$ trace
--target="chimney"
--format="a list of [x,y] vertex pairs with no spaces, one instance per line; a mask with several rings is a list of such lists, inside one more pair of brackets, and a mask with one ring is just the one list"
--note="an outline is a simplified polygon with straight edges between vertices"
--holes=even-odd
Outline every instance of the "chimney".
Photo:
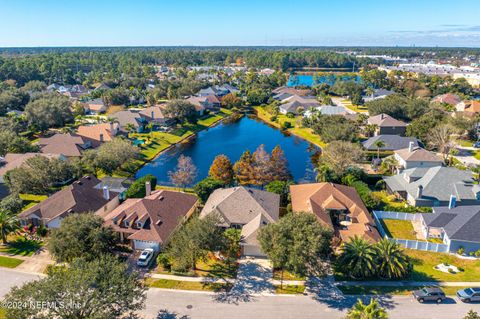
[[381,116],[382,121],[385,117],[385,114],[383,112],[381,115]]
[[104,142],[104,137],[103,133],[100,133],[99,138],[100,142]]
[[146,196],[152,195],[151,194],[151,185],[150,181],[147,181],[145,184],[145,188]]
[[103,189],[103,196],[106,200],[110,200],[110,196],[108,187],[106,186],[104,186]]
[[111,134],[115,135],[114,128],[114,123],[112,122],[110,122],[110,130]]
[[417,189],[417,198],[421,198],[423,195],[423,186],[421,185],[419,185]]
[[152,109],[151,114],[151,119],[154,120],[154,112]]
[[449,209],[453,209],[456,205],[456,196],[452,195],[451,194],[448,207]]
[[414,147],[414,143],[415,142],[411,141],[409,143],[409,153],[413,152]]

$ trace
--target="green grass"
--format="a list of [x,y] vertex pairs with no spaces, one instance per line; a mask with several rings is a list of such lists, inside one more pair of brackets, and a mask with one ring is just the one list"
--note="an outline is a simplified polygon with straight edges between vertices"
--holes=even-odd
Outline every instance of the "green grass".
[[[449,254],[406,249],[405,251],[412,259],[414,268],[412,273],[408,279],[416,281],[435,281],[458,282],[462,281],[469,282],[480,281],[480,260],[473,260],[461,259]],[[442,263],[447,263],[464,269],[464,271],[456,274],[446,273],[434,269],[435,266]]]
[[305,290],[305,286],[303,285],[283,285],[283,287],[282,287],[279,285],[275,285],[275,293],[280,294],[303,294]]
[[0,256],[0,267],[13,268],[14,268],[23,263],[23,260],[15,258]]
[[199,282],[181,281],[175,280],[161,279],[147,278],[146,283],[149,287],[169,289],[187,290],[208,291],[217,291],[215,292],[223,291],[227,291],[231,289],[231,284],[223,283],[205,283]]
[[185,188],[170,186],[160,185],[156,185],[155,189],[169,190],[174,191],[180,191],[190,193],[194,193],[194,189],[192,188]]
[[0,319],[5,319],[6,317],[6,309],[4,308],[0,308]]
[[30,240],[20,236],[17,236],[16,238],[8,242],[7,246],[0,246],[0,252],[1,252],[13,255],[28,256],[32,255],[45,244],[38,241]]
[[368,112],[368,108],[362,105],[354,105],[350,100],[342,99],[341,102],[343,106],[355,112],[360,113],[364,113]]
[[375,191],[371,193],[374,197],[380,200],[385,206],[389,206],[401,209],[405,207],[406,202],[401,200],[398,200],[395,195],[389,194],[385,191]]
[[473,147],[474,142],[469,140],[457,139],[456,141],[460,146],[465,147]]
[[[196,264],[196,269],[192,270],[187,273],[181,273],[174,271],[170,271],[165,269],[159,264],[155,272],[162,274],[169,274],[182,276],[195,277],[202,277],[225,278],[235,278],[237,273],[238,268],[238,264],[228,265],[224,262],[216,259],[210,256],[205,260],[198,260]],[[172,267],[175,268],[175,265]]]
[[[286,271],[284,271],[283,274],[283,280],[291,280],[300,281],[305,280],[307,279],[303,276],[300,276],[290,272]],[[278,269],[274,269],[273,272],[273,279],[277,280],[281,280],[282,278],[282,271]]]
[[43,195],[25,194],[19,194],[19,197],[23,200],[23,204],[22,211],[26,210],[47,199],[48,197],[47,195]]
[[257,117],[270,125],[280,129],[284,122],[290,122],[293,127],[286,130],[286,132],[297,136],[313,144],[321,147],[325,147],[326,143],[322,140],[320,136],[314,133],[312,129],[303,127],[297,122],[301,122],[301,115],[293,118],[286,117],[288,116],[281,114],[278,114],[276,123],[270,120],[271,115],[262,107],[258,106],[253,108],[257,111]]
[[406,220],[384,219],[379,219],[387,235],[392,238],[416,240],[417,238],[411,221]]
[[[342,286],[337,286],[344,294],[349,295],[409,295],[415,290],[421,289],[423,287],[415,286],[401,286],[397,287],[387,286],[344,286],[340,285]],[[468,287],[460,287],[444,286],[440,288],[445,292],[446,295],[455,295],[457,291]]]

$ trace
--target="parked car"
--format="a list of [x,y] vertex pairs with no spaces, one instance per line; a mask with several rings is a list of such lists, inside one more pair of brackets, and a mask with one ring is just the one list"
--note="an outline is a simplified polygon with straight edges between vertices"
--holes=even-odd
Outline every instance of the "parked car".
[[473,146],[475,148],[480,148],[480,141],[478,141],[474,143]]
[[480,287],[475,287],[477,288],[468,288],[460,290],[458,290],[456,294],[460,300],[467,303],[472,302],[480,301]]
[[148,249],[143,250],[140,255],[137,261],[137,265],[140,266],[145,267],[149,265],[153,258],[154,254],[154,250],[150,248],[146,248]]
[[412,293],[414,297],[418,302],[422,303],[426,301],[434,301],[438,303],[440,303],[446,299],[446,295],[445,294],[440,288],[436,287],[426,287],[419,290],[417,290]]

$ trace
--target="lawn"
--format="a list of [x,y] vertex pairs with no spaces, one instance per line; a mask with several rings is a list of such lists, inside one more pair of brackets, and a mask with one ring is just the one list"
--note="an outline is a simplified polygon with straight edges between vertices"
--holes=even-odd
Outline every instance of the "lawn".
[[[292,280],[299,281],[306,280],[306,278],[304,276],[300,276],[290,272],[286,271],[284,271],[283,274],[283,280]],[[273,279],[277,280],[281,280],[282,278],[282,271],[279,269],[274,269],[273,272]]]
[[9,239],[7,246],[0,246],[0,252],[7,253],[7,254],[25,256],[30,256],[34,254],[37,250],[41,248],[44,244],[43,242],[32,240],[27,239],[21,236],[17,236],[12,239]]
[[211,255],[205,260],[198,260],[196,265],[196,269],[187,273],[180,273],[173,271],[169,271],[165,269],[160,265],[158,265],[156,272],[162,274],[170,274],[183,276],[196,277],[203,277],[226,278],[235,278],[237,273],[238,268],[238,264],[231,266],[227,265],[225,262],[216,259]]
[[296,122],[301,122],[301,115],[293,118],[286,117],[288,116],[281,114],[278,114],[276,123],[270,120],[271,115],[262,107],[257,106],[253,108],[257,111],[257,117],[263,121],[275,127],[281,129],[283,122],[290,122],[293,127],[285,131],[289,133],[297,136],[307,141],[320,147],[325,147],[326,143],[322,141],[320,136],[316,134],[309,128],[302,127]]
[[230,290],[232,285],[225,283],[205,283],[199,282],[181,281],[175,280],[161,279],[147,278],[146,283],[149,287],[169,289],[187,290],[208,291],[213,291],[217,292]]
[[47,195],[43,195],[23,194],[19,194],[19,197],[22,199],[23,203],[22,211],[34,206],[39,203],[47,199],[48,197]]
[[346,99],[342,99],[341,102],[343,106],[355,112],[360,113],[364,113],[368,112],[368,108],[362,105],[354,105],[351,101]]
[[170,186],[160,185],[156,185],[155,189],[169,190],[174,191],[180,191],[190,193],[194,193],[194,192],[193,188],[185,188]]
[[15,258],[6,257],[0,256],[0,267],[13,268],[14,268],[23,263],[23,260]]
[[469,140],[457,139],[456,141],[460,146],[465,147],[473,147],[474,142]]
[[6,309],[4,308],[0,308],[0,319],[5,319],[6,317]]
[[[344,294],[349,295],[410,295],[412,291],[417,290],[423,288],[418,286],[400,286],[396,287],[388,286],[337,286]],[[440,288],[448,295],[455,295],[457,291],[468,287],[458,287],[446,286]]]
[[283,287],[282,287],[279,285],[275,285],[275,293],[280,294],[303,294],[305,290],[305,286],[303,285],[283,285]]
[[[406,249],[406,254],[412,258],[414,266],[413,272],[410,276],[409,280],[420,281],[447,281],[456,282],[463,281],[467,282],[480,281],[480,260],[470,260],[457,258],[456,256],[448,254]],[[434,269],[433,267],[441,263],[447,263],[463,269],[465,271],[455,274],[445,273]]]
[[417,238],[411,221],[406,220],[384,219],[379,219],[387,235],[391,238],[405,239],[416,240]]

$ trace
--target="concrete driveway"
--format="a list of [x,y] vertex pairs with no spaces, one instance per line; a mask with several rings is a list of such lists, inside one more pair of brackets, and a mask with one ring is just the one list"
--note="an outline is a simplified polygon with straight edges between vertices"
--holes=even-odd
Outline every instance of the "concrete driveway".
[[454,157],[462,163],[467,166],[471,166],[480,165],[480,160],[476,159],[473,155],[473,152],[478,150],[472,147],[464,147],[458,146],[457,148],[458,152]]

